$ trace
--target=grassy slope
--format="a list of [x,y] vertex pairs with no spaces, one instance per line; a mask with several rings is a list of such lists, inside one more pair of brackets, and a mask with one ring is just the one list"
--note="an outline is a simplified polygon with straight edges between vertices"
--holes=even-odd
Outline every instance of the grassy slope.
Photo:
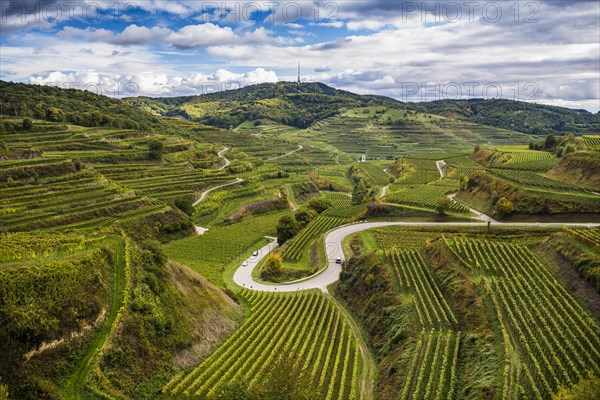
[[104,321],[99,329],[93,333],[93,337],[83,355],[79,360],[75,368],[71,373],[63,390],[63,394],[66,399],[77,399],[88,398],[89,394],[85,390],[86,380],[99,361],[100,351],[106,344],[114,330],[116,321],[121,308],[124,302],[127,282],[126,277],[126,252],[124,240],[121,238],[114,237],[109,240],[114,243],[117,250],[115,262],[111,269],[111,282],[110,299],[108,303],[108,310]]

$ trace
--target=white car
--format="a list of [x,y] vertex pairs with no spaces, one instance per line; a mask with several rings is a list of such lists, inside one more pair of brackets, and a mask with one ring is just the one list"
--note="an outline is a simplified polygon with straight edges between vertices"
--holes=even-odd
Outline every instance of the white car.
[[257,257],[259,255],[259,251],[255,251],[252,255],[255,257]]
[[336,264],[340,264],[342,263],[342,259],[341,257],[337,257],[336,262]]
[[244,261],[242,265],[243,267],[247,267],[249,264],[250,263],[246,260],[247,261]]

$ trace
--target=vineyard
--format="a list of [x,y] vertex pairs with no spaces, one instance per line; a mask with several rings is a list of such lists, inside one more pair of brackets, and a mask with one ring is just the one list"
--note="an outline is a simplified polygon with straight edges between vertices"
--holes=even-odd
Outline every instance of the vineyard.
[[295,262],[301,259],[303,250],[317,237],[321,234],[326,232],[331,229],[344,223],[344,219],[342,218],[329,217],[325,216],[319,216],[305,228],[293,239],[287,244],[282,254],[285,260]]
[[344,193],[336,192],[322,191],[323,198],[331,201],[333,207],[346,207],[351,205],[351,195]]
[[386,228],[374,229],[375,236],[380,247],[384,249],[398,248],[404,250],[420,250],[426,243],[435,239],[439,234],[430,232],[410,231],[405,230],[400,227],[390,227]]
[[493,168],[488,170],[494,175],[498,177],[514,183],[528,187],[535,187],[552,190],[568,192],[575,191],[587,191],[586,187],[580,185],[554,179],[526,170],[514,170]]
[[596,149],[600,148],[600,136],[593,136],[589,135],[587,136],[583,136],[583,140],[586,146],[591,149]]
[[[407,189],[400,191],[391,193],[387,195],[386,200],[392,203],[405,204],[434,210],[439,200],[456,191],[454,187],[441,185],[429,184],[411,189]],[[458,213],[467,213],[469,212],[468,208],[459,203],[452,201],[449,206],[450,211]]]
[[222,346],[200,365],[188,373],[177,375],[163,388],[163,392],[176,396],[190,396],[210,399],[225,385],[243,379],[249,382],[251,387],[265,378],[268,367],[276,360],[278,354],[284,354],[286,358],[299,364],[302,374],[316,385],[318,391],[324,399],[360,399],[363,360],[362,351],[352,329],[336,306],[320,291],[307,291],[291,294],[283,294],[245,291],[243,295],[252,306],[251,316]]
[[506,162],[509,164],[518,163],[522,163],[536,161],[550,159],[554,158],[553,154],[548,152],[540,151],[530,151],[526,152],[513,152],[509,153],[511,158]]
[[562,385],[571,385],[586,375],[587,371],[600,372],[600,328],[596,322],[549,272],[525,246],[482,240],[455,239],[447,241],[449,247],[462,262],[482,277],[482,285],[493,306],[499,322],[504,349],[503,386],[503,398],[525,397],[540,399],[547,399]]
[[600,231],[591,229],[579,229],[565,228],[564,231],[576,239],[592,247],[594,247],[600,250]]
[[376,185],[388,185],[390,176],[384,170],[385,167],[382,167],[381,165],[366,163],[361,163],[360,168],[372,182]]
[[389,250],[387,254],[399,285],[401,293],[409,295],[413,304],[420,330],[409,373],[405,382],[399,399],[453,399],[456,382],[456,374],[461,333],[455,330],[458,326],[457,320],[441,292],[421,255],[415,251],[403,251]]

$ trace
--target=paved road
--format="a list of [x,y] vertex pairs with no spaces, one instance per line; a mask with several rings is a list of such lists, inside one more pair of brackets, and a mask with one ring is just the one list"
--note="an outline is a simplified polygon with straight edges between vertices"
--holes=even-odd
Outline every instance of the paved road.
[[193,206],[195,206],[202,202],[210,192],[224,187],[233,185],[244,181],[240,178],[235,178],[237,179],[233,182],[232,182],[214,187],[209,189],[202,192],[199,198],[196,202],[193,203]]
[[[200,203],[205,200],[206,196],[211,192],[220,188],[233,185],[244,181],[240,178],[235,178],[237,179],[233,182],[213,187],[202,192],[198,200],[192,204],[194,207]],[[198,235],[203,235],[207,230],[208,232],[208,228],[204,228],[199,226],[195,226],[195,229]]]
[[388,189],[389,191],[389,186],[384,186],[381,191],[379,198],[380,199],[384,198],[386,196]]
[[223,154],[229,150],[231,149],[228,147],[224,147],[221,151],[217,153],[218,157],[223,159],[225,160],[225,164],[216,170],[219,171],[220,171],[226,168],[231,164],[230,160],[224,157]]
[[[325,238],[327,249],[328,266],[324,271],[300,281],[283,284],[269,285],[256,282],[252,276],[252,271],[259,261],[277,246],[275,242],[265,246],[259,250],[259,256],[249,258],[249,265],[245,267],[240,266],[234,275],[233,281],[240,286],[253,290],[277,292],[288,292],[311,289],[319,289],[327,293],[327,286],[337,281],[341,271],[341,265],[336,263],[336,257],[346,260],[342,250],[342,242],[346,236],[362,231],[375,228],[389,226],[424,227],[440,226],[451,227],[486,227],[484,222],[448,222],[444,223],[432,222],[369,222],[346,225],[328,232]],[[504,223],[493,221],[491,226],[527,227],[600,227],[599,223]]]
[[440,174],[440,179],[442,179],[446,176],[445,175],[443,171],[442,166],[445,166],[446,164],[445,160],[439,160],[437,161],[436,162],[436,166]]

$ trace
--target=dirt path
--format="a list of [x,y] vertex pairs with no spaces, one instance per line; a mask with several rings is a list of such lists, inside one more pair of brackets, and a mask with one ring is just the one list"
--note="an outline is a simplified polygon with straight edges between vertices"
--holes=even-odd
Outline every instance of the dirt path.
[[282,155],[270,158],[264,161],[271,161],[286,157],[303,149],[303,147],[302,145],[298,145],[298,149],[294,150]]

